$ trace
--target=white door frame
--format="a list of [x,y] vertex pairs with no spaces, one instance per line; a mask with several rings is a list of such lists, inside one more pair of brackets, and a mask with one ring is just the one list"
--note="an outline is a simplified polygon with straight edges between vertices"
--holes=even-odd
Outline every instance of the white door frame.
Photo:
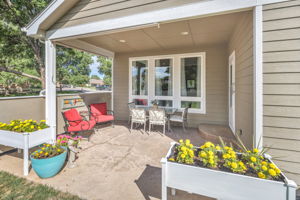
[[[236,85],[235,66],[235,61],[236,63],[235,56],[235,51],[233,51],[229,57],[228,70],[228,102],[229,126],[233,133],[235,134],[235,112],[235,105],[236,107],[235,100],[235,93],[236,88],[235,83]],[[232,88],[231,83],[233,83],[233,90],[234,92],[232,94]]]

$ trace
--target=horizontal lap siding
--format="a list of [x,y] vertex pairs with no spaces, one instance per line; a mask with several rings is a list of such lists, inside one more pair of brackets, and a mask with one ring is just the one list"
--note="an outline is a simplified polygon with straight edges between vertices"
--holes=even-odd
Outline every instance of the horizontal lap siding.
[[300,184],[300,0],[296,0],[264,6],[263,17],[264,22],[263,25],[263,49],[264,53],[263,57],[264,61],[263,70],[264,88],[264,146],[269,147],[269,153],[274,157],[274,161],[285,171],[287,176]]
[[233,33],[229,43],[229,55],[235,50],[236,64],[236,115],[236,129],[237,131],[241,129],[243,133],[241,137],[243,141],[247,146],[251,147],[253,143],[253,32],[252,13],[248,12],[239,22],[236,27]]
[[57,29],[57,28],[73,26],[86,23],[89,23],[102,20],[106,20],[135,14],[142,13],[149,11],[171,7],[177,6],[193,2],[200,1],[198,0],[184,0],[186,1],[178,0],[142,0],[144,1],[138,0],[96,0],[92,1],[82,1],[79,3],[62,17],[61,19],[52,26],[52,29]]
[[188,113],[188,125],[196,128],[199,124],[204,123],[226,125],[228,124],[228,84],[227,73],[228,75],[227,66],[227,56],[226,45],[218,45],[216,46],[210,46],[206,48],[196,48],[196,47],[185,49],[176,49],[168,51],[144,52],[125,54],[121,54],[119,53],[115,55],[114,66],[114,108],[115,114],[118,120],[127,120],[129,115],[127,104],[129,99],[128,93],[129,69],[128,63],[130,57],[153,56],[158,55],[179,54],[193,52],[206,52],[206,114],[202,114]]

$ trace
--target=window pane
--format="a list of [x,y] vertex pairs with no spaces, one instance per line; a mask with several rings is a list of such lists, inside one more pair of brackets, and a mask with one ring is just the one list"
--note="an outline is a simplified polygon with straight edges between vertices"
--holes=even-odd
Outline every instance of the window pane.
[[148,62],[144,60],[145,61],[133,61],[132,64],[132,94],[135,95],[148,95]]
[[165,107],[173,107],[173,101],[169,100],[157,100],[158,102],[158,106]]
[[146,99],[133,99],[133,103],[134,101],[135,105],[139,105],[146,106],[148,105],[148,100]]
[[160,60],[155,60],[155,96],[172,96],[172,73],[172,60],[170,59],[158,59]]
[[187,58],[182,58],[181,61],[181,96],[200,97],[201,95],[201,62],[200,57],[191,57]]
[[199,109],[201,108],[201,102],[187,101],[181,101],[181,108],[186,108],[186,107],[190,108]]

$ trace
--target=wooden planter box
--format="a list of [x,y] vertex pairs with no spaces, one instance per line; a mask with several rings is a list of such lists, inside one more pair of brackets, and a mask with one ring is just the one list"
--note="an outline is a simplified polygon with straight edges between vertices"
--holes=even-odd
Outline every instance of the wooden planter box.
[[176,143],[172,143],[171,148],[170,148],[166,157],[161,159],[162,169],[162,200],[167,200],[167,187],[172,188],[172,192],[175,196],[175,189],[179,189],[191,193],[202,195],[220,200],[292,200],[296,200],[296,190],[297,186],[295,182],[284,177],[285,178],[284,182],[261,179],[253,177],[215,170],[172,162],[167,159],[171,154],[172,149]]
[[30,147],[31,148],[40,145],[40,144],[52,142],[51,131],[50,133],[50,128],[45,128],[47,129],[39,130],[34,132],[26,133],[16,133],[18,132],[0,130],[0,144],[6,146],[15,147],[13,148],[23,149],[24,159],[23,168],[23,172],[25,176],[27,176],[29,171],[29,159],[28,161],[29,155],[28,155]]

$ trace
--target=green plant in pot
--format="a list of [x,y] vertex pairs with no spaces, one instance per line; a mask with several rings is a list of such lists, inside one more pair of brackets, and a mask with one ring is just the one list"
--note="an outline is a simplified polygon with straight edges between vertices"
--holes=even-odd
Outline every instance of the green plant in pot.
[[64,165],[67,155],[67,148],[62,146],[58,144],[53,145],[49,144],[43,144],[41,147],[30,155],[33,170],[34,170],[39,177],[44,178],[49,178],[54,176],[61,170]]

